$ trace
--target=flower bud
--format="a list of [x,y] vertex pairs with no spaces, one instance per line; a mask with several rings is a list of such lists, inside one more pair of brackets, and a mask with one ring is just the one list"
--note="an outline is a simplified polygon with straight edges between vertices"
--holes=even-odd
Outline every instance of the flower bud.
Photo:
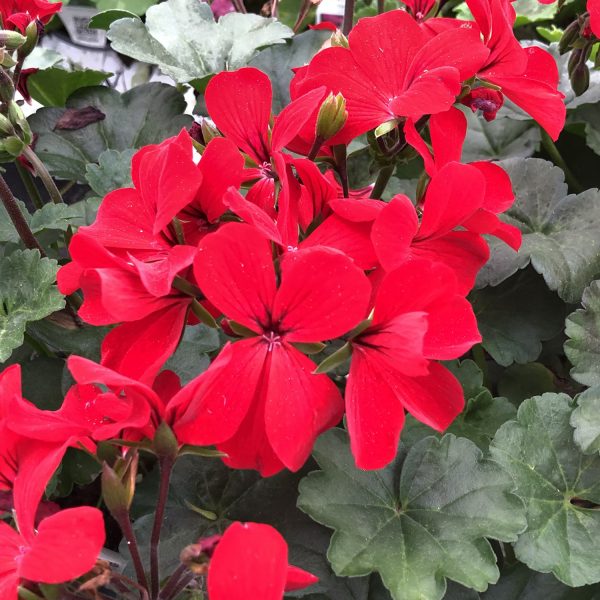
[[0,45],[11,51],[17,49],[25,43],[27,38],[19,33],[15,31],[7,30],[0,30]]
[[0,101],[8,103],[14,98],[15,93],[15,89],[12,80],[8,74],[4,69],[0,69]]
[[14,134],[14,128],[9,119],[5,116],[1,114],[0,115],[0,134],[6,134],[10,135]]
[[33,137],[29,124],[20,106],[14,100],[9,103],[8,110],[8,116],[10,121],[19,131],[23,140],[26,144],[30,144]]
[[337,134],[343,127],[348,117],[348,113],[346,110],[346,101],[341,92],[334,96],[331,92],[324,101],[321,106],[318,113],[316,127],[316,133],[317,137],[326,140]]
[[347,37],[343,34],[341,30],[338,29],[331,37],[330,42],[332,47],[338,47],[349,48],[349,43]]
[[8,51],[4,48],[0,46],[0,67],[3,67],[7,69],[10,69],[16,65],[16,61]]
[[576,20],[569,25],[565,30],[559,42],[559,51],[561,55],[565,54],[570,48],[572,44],[579,36],[580,28],[580,23]]
[[25,43],[20,47],[18,52],[19,58],[23,58],[29,55],[33,50],[36,46],[39,38],[40,32],[40,26],[36,20],[30,22],[25,31],[26,39]]
[[588,89],[590,77],[589,69],[586,63],[582,62],[577,64],[570,74],[570,80],[572,88],[576,96],[580,96]]
[[21,154],[25,147],[25,143],[19,138],[15,136],[9,136],[11,137],[4,138],[1,143],[1,149],[9,154],[14,157],[17,157]]
[[137,452],[131,454],[127,459],[118,459],[113,469],[106,463],[103,464],[101,479],[102,489],[102,496],[107,507],[113,516],[120,515],[129,511],[134,496],[138,462],[139,458]]

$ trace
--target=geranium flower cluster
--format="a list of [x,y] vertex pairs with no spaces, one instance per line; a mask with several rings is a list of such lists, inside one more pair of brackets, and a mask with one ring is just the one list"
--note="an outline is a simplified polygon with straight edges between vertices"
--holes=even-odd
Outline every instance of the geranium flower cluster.
[[[115,325],[103,342],[101,364],[73,355],[67,363],[75,382],[58,411],[41,411],[21,397],[18,366],[3,372],[0,393],[0,486],[13,492],[17,529],[0,524],[0,597],[12,598],[22,581],[59,582],[79,577],[93,567],[104,541],[102,514],[95,508],[63,510],[34,524],[44,488],[68,447],[82,447],[94,455],[99,441],[122,441],[124,457],[137,442],[149,441],[161,461],[173,461],[185,446],[215,446],[229,467],[258,470],[264,476],[303,467],[318,436],[345,418],[357,466],[366,469],[380,469],[394,459],[406,412],[437,430],[445,430],[465,406],[461,385],[441,361],[458,358],[481,340],[471,305],[466,298],[490,252],[483,234],[494,235],[516,250],[520,244],[520,231],[497,218],[514,200],[509,177],[499,166],[486,162],[460,162],[467,126],[461,103],[493,120],[505,96],[528,112],[555,139],[564,124],[565,112],[554,59],[540,48],[521,48],[511,32],[515,14],[508,0],[468,0],[475,22],[426,17],[431,7],[417,5],[359,21],[347,39],[319,52],[308,65],[296,70],[290,89],[292,101],[278,115],[271,115],[272,93],[269,77],[253,67],[215,75],[204,95],[211,122],[179,135],[138,151],[131,160],[133,187],[116,190],[104,197],[94,224],[79,229],[68,246],[72,261],[59,270],[58,285],[65,295],[82,289],[84,301],[78,316],[91,325]],[[210,600],[256,597],[277,600],[288,590],[313,583],[313,576],[287,565],[287,547],[277,532],[262,524],[233,524],[215,547],[207,577]],[[391,162],[418,152],[426,168],[416,198],[398,194],[385,203],[376,188],[348,189],[346,146],[366,133]],[[177,348],[184,330],[201,322],[219,327],[227,340],[206,371],[183,387],[176,374],[163,368]],[[348,375],[335,381],[326,371],[335,367]],[[257,569],[258,552],[270,557]],[[165,451],[164,430],[169,431],[170,450]]]

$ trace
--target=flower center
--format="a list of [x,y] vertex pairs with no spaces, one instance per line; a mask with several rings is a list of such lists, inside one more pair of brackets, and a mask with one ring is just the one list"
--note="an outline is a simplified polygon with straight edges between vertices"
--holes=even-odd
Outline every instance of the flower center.
[[270,332],[265,332],[261,337],[267,342],[268,346],[268,351],[271,352],[276,347],[281,345],[281,337],[279,334],[272,331],[268,331]]

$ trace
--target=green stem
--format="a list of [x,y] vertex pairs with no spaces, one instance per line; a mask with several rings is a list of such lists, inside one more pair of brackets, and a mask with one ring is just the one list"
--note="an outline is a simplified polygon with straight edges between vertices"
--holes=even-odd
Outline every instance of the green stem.
[[43,208],[43,202],[39,192],[31,175],[17,160],[15,164],[18,173],[28,194],[34,205],[37,209]]
[[171,475],[174,464],[174,460],[169,457],[167,458],[163,457],[159,460],[160,476],[160,485],[158,498],[150,543],[150,564],[151,586],[151,595],[153,600],[158,598],[160,590],[159,561],[159,547],[161,531],[167,502]]
[[32,164],[37,175],[41,180],[51,199],[56,204],[63,203],[63,198],[57,186],[43,163],[30,147],[26,147],[23,151],[22,155]]
[[555,144],[546,131],[540,128],[541,136],[542,146],[549,156],[554,164],[563,170],[565,175],[565,179],[570,188],[577,193],[581,193],[584,189],[574,176],[571,170],[567,165]]
[[395,170],[395,165],[389,165],[384,167],[380,170],[378,175],[372,192],[370,197],[373,199],[380,199],[384,192],[386,187],[390,180]]

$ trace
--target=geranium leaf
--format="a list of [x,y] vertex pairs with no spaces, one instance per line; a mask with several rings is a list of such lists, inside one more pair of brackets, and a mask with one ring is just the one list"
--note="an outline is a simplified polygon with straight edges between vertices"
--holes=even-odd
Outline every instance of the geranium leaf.
[[536,271],[543,276],[549,288],[556,291],[561,298],[568,302],[578,302],[585,288],[600,272],[600,237],[597,232],[600,227],[600,192],[594,188],[577,195],[568,195],[563,172],[549,162],[534,158],[524,159],[509,159],[500,163],[510,175],[516,198],[515,203],[502,217],[505,221],[518,227],[523,233],[523,241],[520,251],[516,252],[503,243],[495,239],[490,240],[491,258],[480,272],[477,283],[478,287],[497,285],[530,263]]
[[378,571],[395,600],[438,600],[444,597],[447,578],[483,592],[499,575],[494,554],[486,537],[509,541],[515,540],[525,525],[522,505],[510,492],[513,485],[507,474],[496,464],[483,458],[480,450],[469,440],[446,434],[441,440],[431,437],[422,440],[409,450],[401,449],[395,461],[380,471],[363,471],[355,467],[346,432],[335,428],[320,437],[315,447],[314,456],[322,470],[311,474],[301,482],[298,505],[315,520],[335,530],[327,555],[337,575],[356,576]]
[[565,332],[569,339],[565,343],[565,353],[573,365],[570,375],[577,381],[588,386],[595,386],[600,385],[600,281],[594,281],[584,292],[582,299],[583,308],[575,311],[567,317]]
[[32,98],[44,106],[64,107],[69,96],[78,89],[100,85],[109,77],[110,73],[92,70],[81,70],[69,71],[58,68],[51,68],[38,71],[27,78],[27,88]]
[[126,187],[132,187],[131,168],[131,159],[136,150],[132,149],[120,151],[110,149],[103,152],[98,158],[98,164],[90,163],[86,165],[86,178],[89,185],[93,191],[101,197],[116,189]]
[[586,454],[596,453],[600,451],[600,388],[596,387],[587,390],[578,396],[577,401],[577,407],[573,412],[571,418],[571,425],[575,428],[574,437],[576,443],[581,449]]
[[498,393],[518,405],[525,399],[548,392],[552,392],[556,391],[556,385],[554,375],[549,369],[539,362],[533,362],[526,364],[514,364],[507,368],[501,376],[498,382]]
[[571,398],[564,394],[549,393],[526,400],[519,408],[517,420],[508,422],[499,429],[490,447],[492,457],[510,473],[517,485],[515,492],[526,504],[528,529],[519,538],[514,547],[517,558],[533,569],[543,572],[552,572],[559,580],[572,587],[600,582],[600,557],[597,551],[597,541],[600,535],[600,511],[592,509],[600,503],[600,455],[584,456],[574,441],[570,420],[573,410]]
[[228,13],[216,22],[209,4],[192,0],[169,0],[148,9],[145,23],[139,18],[118,19],[111,24],[107,34],[114,50],[138,60],[159,66],[161,71],[179,83],[202,79],[209,75],[226,70],[235,70],[247,64],[260,48],[283,42],[294,34],[291,29],[274,19],[268,19],[255,14]]
[[60,108],[41,108],[30,119],[32,130],[37,134],[36,151],[54,177],[86,183],[86,164],[97,163],[101,154],[108,149],[123,151],[161,142],[166,138],[177,134],[184,127],[188,127],[192,120],[190,116],[182,114],[186,106],[183,96],[174,87],[161,83],[148,83],[134,88],[122,94],[108,87],[89,87],[76,92],[67,99],[67,108],[77,109],[92,106],[106,115],[104,119],[74,131],[54,130],[56,124],[66,111]]
[[532,156],[538,148],[541,140],[540,128],[533,123],[523,122],[502,117],[490,122],[469,110],[464,111],[468,122],[468,128],[467,135],[463,149],[462,159],[465,163],[480,160],[500,160],[515,157],[524,158]]
[[538,359],[542,349],[542,341],[551,339],[561,331],[564,323],[564,305],[556,295],[549,290],[541,277],[528,268],[496,287],[489,287],[472,292],[470,297],[483,341],[483,346],[496,362],[503,366],[508,366],[514,362],[527,363]]
[[28,322],[39,320],[64,307],[65,303],[63,296],[59,293],[54,283],[56,278],[57,262],[47,258],[41,258],[38,250],[16,250],[11,254],[0,259],[0,362],[7,360],[14,349],[23,344],[26,326]]
[[309,30],[295,36],[284,45],[276,45],[261,51],[257,56],[250,61],[249,65],[258,68],[269,75],[273,90],[273,111],[278,114],[290,101],[289,85],[293,75],[292,68],[306,65],[320,48],[325,41],[330,37],[331,32],[314,30]]

